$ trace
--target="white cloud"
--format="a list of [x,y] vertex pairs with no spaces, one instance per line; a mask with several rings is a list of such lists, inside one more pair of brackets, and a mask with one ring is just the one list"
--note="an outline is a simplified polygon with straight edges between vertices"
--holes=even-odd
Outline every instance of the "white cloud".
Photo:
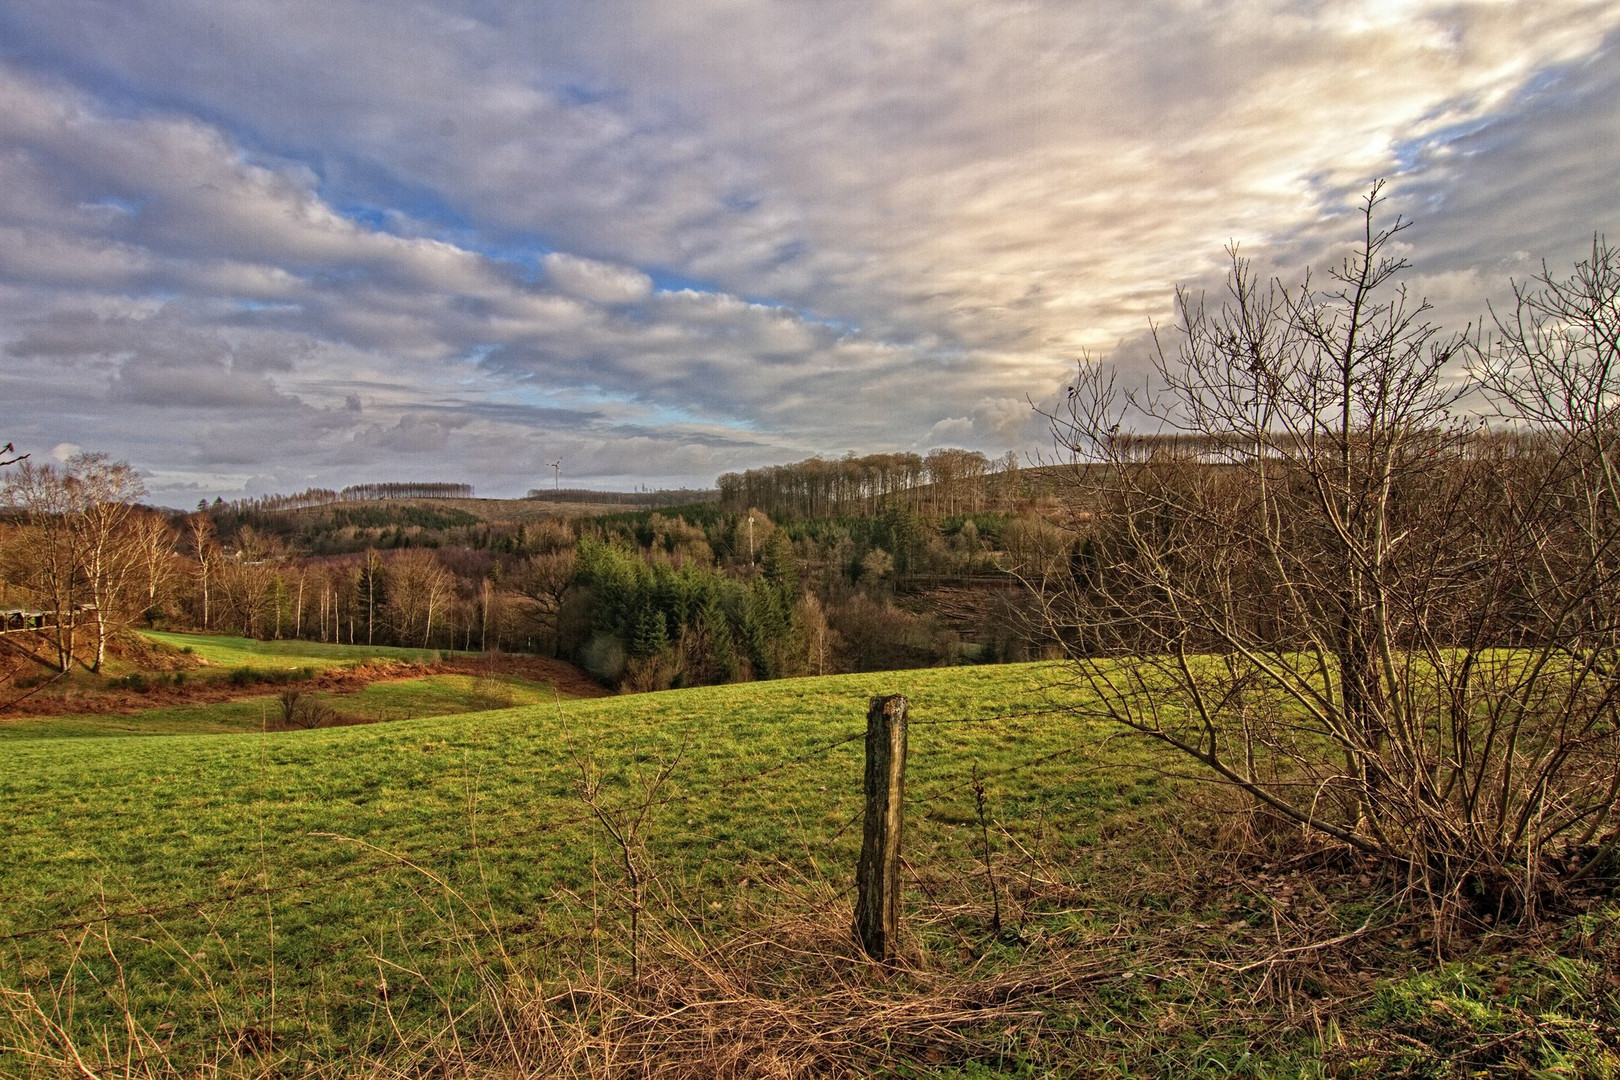
[[972,417],[945,417],[933,424],[922,443],[930,446],[934,446],[945,443],[954,445],[973,440],[975,424]]
[[602,304],[618,304],[638,302],[647,298],[652,292],[652,280],[643,272],[627,267],[613,265],[560,252],[551,252],[542,259],[549,281],[561,292],[580,299]]
[[[1464,319],[1472,296],[1535,264],[1507,253],[1565,256],[1571,239],[1620,228],[1614,146],[1620,7],[1611,2],[1188,3],[995,5],[965,0],[755,6],[723,2],[377,7],[335,0],[225,6],[183,0],[64,1],[0,14],[11,49],[0,73],[0,382],[29,438],[122,441],[107,448],[174,477],[299,477],[387,463],[388,452],[452,455],[521,489],[534,437],[615,471],[724,468],[807,453],[980,439],[991,452],[1038,437],[1024,395],[1047,401],[1082,350],[1140,369],[1144,327],[1169,315],[1174,284],[1218,282],[1227,240],[1286,273],[1343,238],[1348,208],[1374,175],[1392,175],[1395,206],[1413,213],[1418,285]],[[218,419],[231,411],[290,435],[271,451]],[[53,364],[80,373],[71,393]]]

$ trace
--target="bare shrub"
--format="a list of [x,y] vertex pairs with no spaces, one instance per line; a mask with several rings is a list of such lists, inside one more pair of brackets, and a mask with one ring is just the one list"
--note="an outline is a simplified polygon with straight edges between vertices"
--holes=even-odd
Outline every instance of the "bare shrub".
[[679,651],[666,648],[649,655],[630,658],[626,663],[622,685],[623,692],[635,693],[666,690],[675,685],[683,673],[682,657]]
[[338,715],[322,701],[296,686],[286,686],[276,695],[281,714],[281,723],[284,728],[307,729],[334,725]]
[[930,617],[908,612],[887,601],[880,601],[858,593],[845,602],[827,607],[825,617],[836,651],[836,669],[848,671],[871,671],[929,666],[953,660],[961,648],[957,635],[941,627]]
[[[1056,441],[1075,457],[1070,499],[1076,542],[1069,572],[1045,579],[1047,621],[1067,647],[1087,710],[1177,749],[1274,815],[1396,866],[1441,910],[1526,918],[1558,894],[1563,870],[1596,857],[1590,846],[1608,836],[1620,772],[1615,693],[1620,690],[1614,416],[1615,266],[1605,250],[1571,282],[1520,289],[1518,319],[1502,321],[1495,344],[1439,332],[1395,280],[1406,264],[1389,253],[1405,222],[1379,228],[1377,186],[1365,200],[1362,236],[1325,286],[1262,284],[1235,251],[1221,309],[1182,292],[1177,347],[1159,346],[1155,390],[1122,390],[1096,368],[1082,364],[1064,410],[1052,418]],[[1484,382],[1516,425],[1495,435],[1455,417],[1457,403]]]

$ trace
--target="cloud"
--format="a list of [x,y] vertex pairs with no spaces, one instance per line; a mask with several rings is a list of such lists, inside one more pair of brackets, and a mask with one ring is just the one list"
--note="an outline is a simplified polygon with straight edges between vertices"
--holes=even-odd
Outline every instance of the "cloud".
[[1614,4],[1274,2],[990,5],[962,0],[790,5],[619,1],[569,7],[425,4],[394,10],[340,0],[225,6],[180,0],[60,0],[0,12],[0,319],[0,385],[26,438],[107,446],[175,484],[357,481],[355,471],[438,455],[519,492],[545,456],[524,442],[542,441],[600,476],[652,479],[807,455],[961,440],[991,452],[1041,443],[1025,399],[1051,400],[1082,353],[1140,372],[1147,325],[1171,317],[1174,285],[1218,286],[1228,240],[1286,276],[1333,253],[1372,177],[1393,177],[1391,207],[1417,218],[1411,257],[1448,321],[1477,314],[1477,294],[1600,231],[1620,232]]
[[632,268],[614,265],[553,251],[542,260],[550,283],[564,294],[599,304],[618,304],[638,302],[647,298],[652,292],[652,282],[648,275]]
[[972,419],[975,429],[988,432],[1006,446],[1026,446],[1032,441],[1032,425],[1037,432],[1044,428],[1027,398],[1000,397],[983,401],[975,411]]
[[112,398],[117,402],[150,405],[173,409],[277,407],[294,403],[294,399],[280,393],[268,378],[241,370],[222,359],[185,362],[176,362],[140,357],[123,364],[112,386]]
[[929,430],[923,443],[933,447],[942,444],[956,445],[973,439],[975,425],[972,417],[947,417],[936,422]]
[[448,446],[450,433],[465,427],[470,421],[470,417],[460,416],[445,417],[416,414],[403,415],[391,428],[372,427],[356,435],[356,443],[371,446],[378,450],[394,453],[417,454],[431,453],[442,454]]

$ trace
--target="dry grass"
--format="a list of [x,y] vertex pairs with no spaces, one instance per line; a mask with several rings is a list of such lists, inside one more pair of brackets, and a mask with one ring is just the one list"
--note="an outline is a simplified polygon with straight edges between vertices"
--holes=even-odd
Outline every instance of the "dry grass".
[[1037,1036],[1053,1004],[1083,995],[1089,987],[1119,974],[1118,956],[1042,954],[990,971],[972,965],[940,967],[913,948],[907,961],[887,967],[871,962],[856,949],[848,928],[849,900],[823,887],[773,891],[771,907],[750,930],[709,941],[685,927],[659,923],[637,982],[620,968],[597,974],[580,970],[531,986],[517,1000],[515,1036],[490,1064],[522,1074],[597,1078],[666,1077],[864,1077],[908,1065],[923,1067],[1000,1058]]
[[[808,1078],[886,1075],[959,1077],[1300,1075],[1316,1077],[1602,1075],[1620,1061],[1620,1031],[1611,1012],[1620,983],[1620,916],[1611,907],[1574,924],[1575,937],[1440,939],[1358,860],[1303,843],[1205,802],[1211,824],[1166,832],[1155,861],[1130,844],[1103,844],[1064,866],[1022,849],[995,857],[1004,894],[992,899],[977,866],[913,870],[907,946],[899,963],[880,966],[859,953],[849,929],[852,897],[830,882],[800,878],[756,886],[722,918],[694,909],[651,867],[637,894],[620,878],[611,843],[590,888],[566,901],[568,929],[537,948],[510,953],[489,911],[430,871],[421,869],[421,897],[437,901],[443,934],[482,987],[477,1000],[442,1001],[436,1018],[399,1006],[431,982],[397,954],[377,953],[373,1037],[338,1059],[308,1059],[278,1038],[274,1014],[240,1021],[239,987],[214,986],[222,1032],[199,1047],[182,1032],[139,1029],[133,1017],[115,1046],[76,1046],[68,1036],[75,1001],[7,992],[1,1000],[8,1074],[34,1078],[267,1080],[272,1077],[485,1078]],[[87,933],[80,947],[115,959],[112,938]],[[115,999],[125,991],[117,974],[100,990]],[[1442,949],[1459,961],[1448,968],[1433,958]],[[640,937],[626,933],[636,902]]]

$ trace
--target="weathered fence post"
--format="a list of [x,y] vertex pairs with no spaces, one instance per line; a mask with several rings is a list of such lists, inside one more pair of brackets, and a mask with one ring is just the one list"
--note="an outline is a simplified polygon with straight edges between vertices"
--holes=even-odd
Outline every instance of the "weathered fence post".
[[900,695],[874,697],[869,704],[865,769],[865,819],[862,848],[857,868],[858,895],[855,911],[855,934],[863,950],[874,959],[885,963],[894,958],[898,947],[900,903],[900,864],[904,776],[906,753],[907,699]]

